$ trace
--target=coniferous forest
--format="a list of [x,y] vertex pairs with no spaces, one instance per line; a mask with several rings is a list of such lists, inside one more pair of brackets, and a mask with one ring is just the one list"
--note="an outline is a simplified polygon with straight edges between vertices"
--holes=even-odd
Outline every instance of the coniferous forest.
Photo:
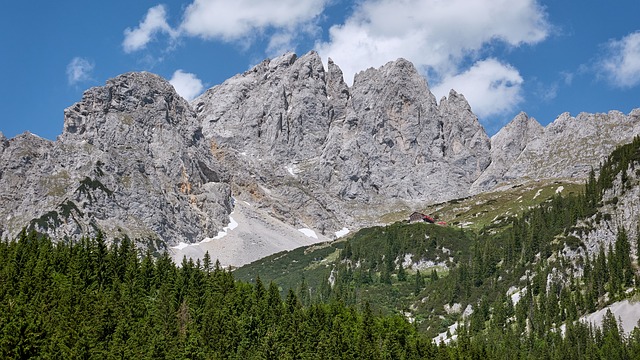
[[177,268],[166,254],[154,260],[149,253],[140,256],[130,240],[125,239],[108,247],[100,236],[70,244],[59,242],[54,244],[44,236],[23,233],[16,241],[0,243],[0,357],[4,359],[48,358],[55,359],[165,359],[255,358],[276,359],[315,358],[320,359],[343,358],[424,358],[436,351],[434,346],[401,317],[382,317],[374,315],[366,304],[360,308],[348,307],[337,301],[303,307],[293,290],[282,300],[278,287],[273,283],[266,285],[259,280],[252,284],[236,281],[231,273],[205,259],[202,263],[186,261]]
[[[569,234],[582,230],[575,227],[577,220],[597,216],[604,193],[617,177],[624,180],[640,159],[640,139],[615,151],[597,172],[592,172],[583,193],[565,197],[558,195],[543,204],[507,221],[505,227],[474,232],[456,229],[396,224],[380,229],[364,229],[341,248],[339,260],[341,265],[335,268],[336,282],[323,296],[310,296],[306,287],[283,289],[276,283],[256,277],[252,283],[234,279],[234,274],[205,256],[202,262],[184,261],[177,267],[166,253],[158,256],[140,250],[126,237],[107,244],[102,235],[73,242],[53,241],[44,235],[23,231],[18,238],[0,240],[0,359],[432,359],[640,359],[640,329],[626,336],[611,313],[607,314],[600,328],[578,322],[578,318],[624,296],[639,285],[637,257],[630,256],[632,241],[621,228],[615,243],[573,265],[553,257],[560,249],[584,246]],[[388,313],[358,296],[367,285],[400,289],[404,283],[415,297],[427,299],[436,304],[451,303],[474,304],[474,313],[460,325],[456,341],[435,344],[428,332],[399,314]],[[456,251],[458,260],[448,273],[409,273],[392,261],[410,252],[435,250],[444,240],[470,246]],[[524,278],[522,298],[516,305],[505,295],[511,279]]]
[[219,358],[270,359],[429,359],[488,358],[619,359],[640,357],[640,329],[625,338],[612,315],[607,316],[601,330],[577,322],[569,325],[563,335],[559,331],[533,332],[523,338],[517,326],[505,327],[495,319],[487,330],[472,337],[470,329],[461,329],[459,340],[448,345],[433,343],[402,317],[376,315],[366,303],[359,307],[347,306],[339,300],[303,306],[295,292],[290,289],[283,300],[274,282],[266,286],[259,279],[253,284],[234,280],[233,275],[205,259],[203,263],[186,261],[178,268],[166,255],[154,260],[149,253],[141,256],[128,238],[108,247],[100,237],[71,244],[53,243],[45,236],[24,233],[15,241],[0,243],[1,268],[0,273],[0,356],[4,359],[212,359]]

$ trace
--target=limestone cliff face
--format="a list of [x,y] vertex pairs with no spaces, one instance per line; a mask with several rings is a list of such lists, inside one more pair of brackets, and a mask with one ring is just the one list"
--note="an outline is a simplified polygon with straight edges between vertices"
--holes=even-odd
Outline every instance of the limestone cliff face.
[[60,237],[94,233],[99,229],[111,237],[127,234],[132,237],[175,244],[179,241],[195,241],[206,236],[214,236],[227,221],[231,209],[228,176],[211,155],[209,144],[204,138],[194,113],[188,103],[177,95],[169,83],[156,75],[145,73],[129,73],[108,81],[106,86],[93,88],[86,91],[81,101],[65,110],[64,132],[55,143],[27,134],[11,139],[2,153],[0,191],[4,200],[0,215],[5,220],[3,230],[8,235],[14,235],[25,226]]
[[581,113],[574,118],[567,113],[562,114],[553,122],[543,128],[533,119],[522,113],[492,138],[492,163],[473,185],[472,194],[489,190],[501,184],[507,184],[539,179],[573,179],[579,181],[585,179],[591,168],[596,168],[616,146],[630,142],[634,136],[640,134],[640,109],[636,109],[626,115],[618,111],[596,114]]
[[528,144],[539,138],[543,134],[544,129],[536,120],[521,112],[509,123],[491,138],[491,163],[472,185],[471,192],[476,193],[492,189],[496,186],[505,181],[504,176],[507,171],[511,168],[522,153]]
[[356,75],[353,86],[349,87],[344,83],[341,70],[330,59],[326,71],[317,53],[311,52],[299,58],[292,53],[266,61],[210,90],[192,102],[203,127],[203,134],[214,141],[226,158],[234,163],[234,179],[248,199],[273,208],[273,213],[301,225],[308,224],[323,229],[339,229],[344,223],[353,225],[365,217],[375,218],[389,211],[390,205],[414,206],[466,195],[470,186],[489,163],[489,139],[463,96],[453,92],[438,105],[425,80],[410,62],[403,59],[391,62],[378,69],[369,69]]
[[25,226],[61,237],[76,237],[101,230],[111,237],[126,234],[135,238],[152,239],[162,244],[192,243],[215,235],[227,222],[233,207],[232,195],[293,226],[310,227],[330,237],[332,232],[345,226],[354,229],[380,222],[381,215],[400,210],[415,210],[427,204],[466,196],[505,184],[541,178],[581,178],[617,145],[628,141],[640,131],[640,109],[631,113],[581,114],[574,118],[565,113],[545,129],[523,112],[490,140],[463,95],[453,91],[438,103],[424,78],[409,61],[401,59],[356,74],[352,87],[346,86],[339,66],[329,59],[326,68],[315,51],[299,57],[291,53],[264,62],[214,87],[190,103],[179,97],[167,81],[150,73],[127,73],[86,91],[81,101],[65,110],[64,132],[54,143],[27,133],[8,140],[0,133],[0,230],[3,236],[13,236]]
[[628,116],[618,111],[611,111],[606,114],[592,114],[582,113],[575,117],[571,117],[568,113],[563,114],[545,128],[543,133],[536,139],[528,143],[526,147],[516,161],[505,174],[505,179],[530,178],[584,178],[591,168],[596,166],[618,145],[630,142],[636,134],[640,134],[640,109],[635,109]]

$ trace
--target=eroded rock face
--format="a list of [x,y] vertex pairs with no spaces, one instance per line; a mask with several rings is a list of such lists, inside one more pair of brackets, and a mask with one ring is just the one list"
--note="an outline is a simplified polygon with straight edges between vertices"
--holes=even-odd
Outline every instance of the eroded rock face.
[[543,134],[544,129],[535,119],[530,117],[526,113],[522,112],[491,138],[491,163],[481,175],[473,184],[471,190],[472,193],[477,193],[491,189],[503,182],[505,174],[513,165],[529,143],[539,138]]
[[345,84],[340,68],[329,59],[326,70],[315,51],[299,57],[291,53],[263,62],[209,90],[189,104],[177,94],[168,82],[150,73],[127,73],[86,91],[81,101],[65,110],[64,132],[55,143],[27,133],[8,140],[0,133],[0,230],[4,236],[15,236],[25,225],[58,237],[75,237],[101,230],[111,237],[127,234],[132,238],[153,239],[170,246],[183,242],[192,243],[215,235],[228,221],[233,196],[291,225],[312,228],[327,236],[346,226],[352,229],[378,223],[382,215],[400,210],[416,210],[427,204],[466,196],[505,184],[541,178],[581,178],[617,145],[628,141],[640,131],[640,109],[629,114],[581,114],[574,118],[565,113],[545,129],[523,112],[490,140],[464,97],[453,90],[438,103],[425,80],[410,62],[402,59],[357,74],[351,87]]
[[412,206],[466,195],[471,184],[489,164],[489,139],[463,96],[453,92],[438,105],[425,80],[410,62],[403,59],[391,62],[378,69],[369,69],[357,74],[351,89],[344,83],[340,68],[329,59],[326,72],[318,55],[312,52],[298,58],[292,53],[266,61],[210,90],[192,102],[203,127],[205,136],[214,141],[227,161],[233,162],[234,179],[249,201],[257,201],[273,209],[273,213],[295,223],[333,230],[368,217],[374,218],[388,211],[391,205]]
[[563,114],[545,128],[543,134],[537,139],[528,143],[516,162],[505,174],[505,179],[522,178],[584,178],[592,167],[596,168],[599,163],[606,158],[616,146],[630,142],[634,136],[640,133],[640,110],[635,109],[628,116],[618,111],[611,111],[606,114],[592,114],[582,113],[575,117],[571,117],[568,113]]
[[228,176],[218,162],[212,157],[209,142],[204,139],[200,126],[189,104],[176,93],[170,84],[158,76],[148,73],[129,73],[108,81],[105,86],[92,88],[86,91],[81,101],[65,110],[64,132],[55,143],[28,134],[12,139],[2,155],[1,170],[5,175],[0,182],[0,193],[5,197],[17,195],[4,202],[0,216],[8,220],[2,225],[6,234],[14,235],[24,226],[52,234],[58,238],[66,236],[72,237],[95,233],[99,228],[111,238],[124,235],[170,245],[183,241],[191,242],[213,235],[227,222],[231,209]]
[[522,113],[492,138],[492,163],[474,184],[472,188],[473,193],[489,190],[500,185],[539,179],[573,179],[579,181],[585,179],[591,168],[595,168],[619,145],[631,142],[634,136],[640,135],[640,108],[626,115],[618,111],[595,114],[582,113],[574,118],[567,113],[562,114],[553,122],[543,128],[533,119]]

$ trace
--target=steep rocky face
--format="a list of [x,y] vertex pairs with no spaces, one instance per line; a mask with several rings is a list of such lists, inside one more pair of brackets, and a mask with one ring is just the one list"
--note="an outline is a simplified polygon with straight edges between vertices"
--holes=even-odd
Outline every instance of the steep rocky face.
[[319,56],[313,52],[299,58],[291,52],[273,60],[266,60],[244,74],[238,75],[211,89],[193,102],[203,127],[205,136],[240,152],[267,157],[278,162],[289,161],[317,156],[325,141],[331,120],[326,89],[326,74]]
[[64,132],[55,143],[27,133],[8,140],[0,133],[0,230],[4,236],[13,236],[25,226],[60,236],[75,237],[102,229],[111,238],[125,233],[134,238],[153,239],[165,244],[192,243],[215,235],[226,223],[234,205],[231,196],[296,227],[311,227],[327,237],[344,226],[354,229],[380,222],[381,215],[401,210],[415,210],[427,204],[462,197],[504,184],[542,178],[581,178],[615,147],[640,133],[640,109],[629,114],[581,114],[574,118],[565,113],[545,129],[523,112],[490,140],[463,95],[452,91],[438,104],[423,76],[403,58],[357,74],[352,87],[346,86],[340,68],[329,59],[326,70],[315,51],[300,57],[290,53],[263,63],[212,88],[189,104],[164,79],[149,73],[128,73],[86,91],[81,101],[65,110]]
[[582,113],[572,118],[568,113],[564,113],[543,129],[532,119],[521,113],[492,139],[492,163],[473,185],[471,192],[475,193],[491,189],[497,185],[531,180],[561,178],[581,181],[585,179],[591,168],[596,168],[616,146],[630,142],[634,136],[640,134],[640,109],[635,109],[628,116],[616,110],[605,114],[592,114]]
[[[325,171],[331,178],[325,179],[343,200],[353,200],[374,205],[392,202],[420,203],[431,202],[463,195],[470,184],[488,164],[489,140],[464,99],[453,92],[450,99],[444,99],[439,108],[425,80],[408,61],[401,59],[389,63],[379,69],[371,69],[357,74],[350,90],[350,100],[347,105],[346,121],[333,125],[323,158]],[[455,175],[455,182],[446,181]]]
[[335,230],[346,224],[358,226],[364,217],[376,217],[388,211],[391,203],[412,206],[466,195],[470,185],[489,164],[489,140],[463,96],[453,93],[439,107],[425,80],[410,62],[400,59],[377,69],[369,69],[357,74],[351,89],[346,85],[338,66],[329,60],[326,72],[318,55],[311,52],[299,58],[292,53],[266,61],[210,90],[192,102],[203,125],[203,134],[215,142],[221,156],[232,163],[234,183],[238,185],[238,195],[247,195],[249,200],[272,208],[274,214],[294,223]]
[[58,237],[95,233],[99,228],[110,237],[126,234],[136,238],[159,240],[170,245],[183,241],[192,242],[208,236],[214,236],[227,221],[231,209],[228,177],[223,169],[210,155],[209,143],[204,139],[198,122],[188,103],[176,94],[170,84],[156,75],[145,73],[129,73],[108,81],[106,86],[88,89],[80,102],[65,110],[64,132],[55,143],[28,134],[11,140],[7,149],[3,152],[0,167],[5,175],[0,183],[3,198],[16,194],[2,209],[2,217],[10,217],[3,230],[12,236],[25,225]]
[[522,112],[491,138],[491,163],[476,181],[472,184],[471,193],[477,193],[491,189],[503,181],[504,175],[518,158],[528,144],[538,138],[543,134],[544,129],[535,119],[530,117],[526,113]]
[[442,143],[444,157],[449,158],[452,163],[465,177],[465,186],[469,183],[475,181],[491,162],[489,156],[489,151],[491,144],[484,129],[479,122],[477,117],[472,112],[470,106],[462,94],[458,94],[455,90],[451,90],[448,97],[441,100],[439,109],[442,123],[443,145]]

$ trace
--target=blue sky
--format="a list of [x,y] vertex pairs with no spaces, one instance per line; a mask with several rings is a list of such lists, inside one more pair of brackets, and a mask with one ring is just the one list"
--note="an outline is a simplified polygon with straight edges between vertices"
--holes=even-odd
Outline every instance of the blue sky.
[[207,0],[165,1],[128,0],[94,1],[67,0],[63,1],[12,1],[4,4],[0,17],[0,131],[10,138],[27,130],[51,140],[62,132],[63,110],[81,99],[83,91],[90,87],[103,85],[106,80],[128,71],[150,71],[167,78],[185,98],[190,98],[263,60],[291,50],[301,54],[317,49],[325,62],[329,56],[343,69],[347,83],[352,83],[354,73],[402,57],[412,61],[426,78],[438,100],[452,88],[465,96],[489,133],[493,134],[522,110],[546,125],[562,113],[621,111],[627,113],[640,105],[640,2],[633,0],[605,1],[465,0]]

